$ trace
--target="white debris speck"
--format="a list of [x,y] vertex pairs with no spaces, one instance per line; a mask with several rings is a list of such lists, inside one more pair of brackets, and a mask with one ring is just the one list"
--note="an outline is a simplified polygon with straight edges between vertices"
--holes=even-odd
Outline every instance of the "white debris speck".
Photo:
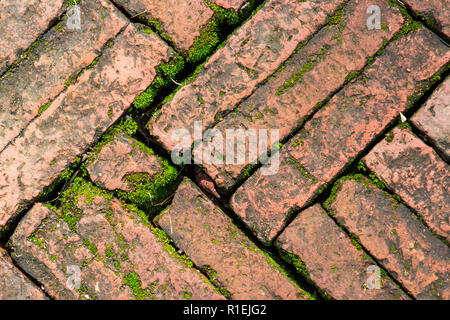
[[400,116],[402,124],[403,123],[407,121],[407,119],[400,111]]

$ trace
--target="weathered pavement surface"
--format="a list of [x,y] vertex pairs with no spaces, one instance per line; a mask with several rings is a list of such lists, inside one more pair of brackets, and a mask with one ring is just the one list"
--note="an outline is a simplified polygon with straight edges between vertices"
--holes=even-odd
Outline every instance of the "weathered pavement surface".
[[[6,1],[0,3],[0,299],[287,299],[450,299],[449,270],[450,199],[449,195],[450,105],[448,1],[320,0],[223,0],[155,1],[99,0],[79,2],[80,26],[74,29],[72,1]],[[181,164],[174,160],[182,140],[187,155],[199,161]],[[263,157],[268,149],[279,162],[269,173]],[[247,141],[223,140],[230,133],[248,135]],[[251,132],[266,131],[252,150]],[[243,150],[242,158],[234,158],[234,148]],[[377,11],[369,6],[379,7],[379,24],[375,24]]]

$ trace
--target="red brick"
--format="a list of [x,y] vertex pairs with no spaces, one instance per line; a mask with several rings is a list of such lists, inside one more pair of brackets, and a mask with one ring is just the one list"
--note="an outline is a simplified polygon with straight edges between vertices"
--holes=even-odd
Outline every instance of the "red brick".
[[167,45],[154,34],[145,34],[137,32],[136,26],[130,25],[114,41],[111,47],[106,49],[95,67],[84,72],[76,83],[72,85],[50,105],[43,115],[32,122],[16,140],[0,153],[0,226],[4,225],[20,206],[36,197],[42,190],[58,177],[60,173],[92,144],[98,139],[99,135],[118,119],[131,104],[135,97],[148,87],[155,75],[155,67],[168,58],[171,51]]
[[411,119],[413,123],[429,137],[447,158],[450,158],[450,80],[449,78],[440,85],[426,103]]
[[[285,139],[306,117],[312,113],[316,105],[324,100],[343,85],[350,74],[363,68],[367,62],[367,58],[374,55],[382,46],[384,41],[389,40],[401,27],[404,19],[397,9],[392,8],[383,0],[361,0],[351,2],[344,7],[341,23],[324,28],[287,62],[284,69],[271,78],[267,83],[259,88],[244,102],[238,106],[236,111],[232,112],[214,128],[220,131],[224,136],[227,129],[249,128],[254,129],[280,129],[280,140]],[[221,188],[230,189],[248,164],[247,160],[246,163],[238,165],[204,164],[204,168]],[[367,14],[367,8],[371,5],[378,5],[382,11],[383,22],[387,26],[385,30],[368,30],[366,26]],[[292,83],[293,87],[283,87],[300,72],[304,72],[300,80]]]
[[213,268],[216,279],[230,292],[233,299],[304,299],[308,297],[304,292],[299,289],[281,273],[277,266],[241,232],[221,210],[217,207],[191,182],[186,178],[179,187],[171,206],[157,218],[157,222],[173,240],[178,247],[183,249],[196,265],[203,268]]
[[426,86],[424,81],[429,79],[449,61],[450,52],[437,36],[423,28],[390,44],[379,58],[358,78],[332,98],[326,106],[318,111],[299,133],[292,138],[280,151],[281,165],[276,175],[264,176],[257,172],[244,183],[232,197],[232,208],[253,229],[262,241],[270,241],[282,227],[290,209],[303,206],[327,183],[334,177],[394,119],[408,107],[408,98],[417,97]]
[[[49,294],[56,299],[132,299],[136,298],[171,299],[222,299],[202,274],[186,265],[180,260],[173,256],[177,253],[169,245],[159,240],[143,214],[124,207],[120,202],[105,195],[90,185],[82,184],[81,191],[77,188],[68,191],[77,194],[74,198],[63,204],[63,209],[50,209],[39,204],[34,206],[21,222],[11,238],[13,258],[26,272],[42,283]],[[70,286],[70,266],[79,266],[80,285],[78,289]],[[131,274],[135,280],[136,288],[127,281]],[[70,225],[65,221],[71,221]]]
[[350,232],[358,236],[363,246],[397,279],[418,299],[443,299],[448,300],[450,296],[450,289],[448,281],[449,273],[448,267],[450,254],[449,249],[446,245],[432,235],[422,223],[404,205],[399,204],[373,185],[364,180],[360,184],[352,180],[347,180],[342,182],[336,197],[330,207],[339,223],[346,227]]
[[11,259],[6,251],[0,248],[0,300],[45,300],[47,299],[43,292],[21,273],[14,265]]
[[156,1],[140,0],[136,1],[128,0],[112,0],[118,5],[122,7],[132,16],[136,16],[145,17],[149,19],[155,18],[160,22],[164,32],[169,35],[179,49],[184,50],[189,50],[193,44],[195,38],[200,35],[201,28],[207,23],[214,13],[207,5],[205,1],[201,0],[192,0],[182,1],[176,0]]
[[163,168],[158,158],[153,154],[148,153],[139,142],[132,138],[124,134],[120,134],[115,137],[113,141],[104,146],[92,162],[87,165],[87,169],[93,182],[105,189],[112,190],[121,190],[127,192],[133,191],[133,186],[125,179],[128,175],[136,173],[146,173],[150,179],[162,173]]
[[364,286],[368,278],[367,271],[368,267],[375,264],[370,260],[364,257],[362,252],[357,250],[347,235],[329,218],[320,205],[315,205],[300,213],[296,219],[286,228],[277,240],[277,245],[286,251],[298,257],[304,264],[309,277],[314,282],[324,291],[336,299],[370,300],[379,299],[408,299],[407,295],[395,286],[392,280],[386,277],[381,278],[381,289],[371,290]]
[[438,234],[449,239],[450,231],[450,196],[448,192],[448,187],[450,180],[450,173],[448,165],[428,146],[408,130],[402,130],[398,128],[392,132],[390,143],[386,139],[378,144],[365,158],[366,164],[377,176],[385,181],[388,187],[397,194],[424,219],[427,224]]
[[448,17],[448,13],[450,9],[448,1],[444,0],[402,0],[414,11],[427,22],[431,27],[435,28],[440,31],[448,37],[450,37],[450,23]]
[[108,2],[102,0],[98,1],[88,1],[80,4],[81,14],[83,18],[82,29],[73,31],[68,29],[63,21],[60,26],[53,28],[43,36],[38,45],[28,57],[11,73],[6,74],[0,81],[0,105],[4,106],[0,111],[0,151],[27,126],[30,121],[38,115],[40,107],[51,101],[64,90],[66,81],[77,74],[94,60],[107,41],[115,37],[128,22],[114,6]]
[[175,130],[183,128],[193,131],[193,122],[202,120],[205,128],[210,126],[214,123],[216,114],[231,111],[243,99],[247,97],[290,56],[300,42],[304,41],[326,22],[326,19],[344,0],[322,1],[316,0],[304,2],[285,0],[270,0],[255,15],[229,38],[225,46],[213,55],[199,72],[194,81],[181,88],[174,96],[172,100],[165,104],[157,115],[150,120],[150,132],[167,150],[172,151],[178,142],[172,140],[172,134]]
[[52,20],[56,19],[60,15],[63,4],[63,0],[58,0],[50,2],[35,0],[26,0],[22,1],[8,0],[3,0],[0,4],[0,34],[2,35],[0,39],[0,75],[4,72],[6,68],[19,59],[21,55],[48,27]]
[[245,0],[212,0],[211,2],[216,4],[226,9],[233,9],[236,11],[237,11],[242,7],[245,5],[243,4],[249,1]]

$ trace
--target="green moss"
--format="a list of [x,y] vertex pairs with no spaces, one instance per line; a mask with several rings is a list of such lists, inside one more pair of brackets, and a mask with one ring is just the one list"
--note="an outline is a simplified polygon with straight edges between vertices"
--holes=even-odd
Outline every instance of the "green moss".
[[142,300],[146,299],[148,295],[146,290],[142,289],[142,282],[139,276],[139,275],[134,272],[132,272],[128,274],[122,279],[123,283],[130,287],[133,293],[133,294],[137,300]]
[[84,238],[83,241],[83,243],[89,250],[94,256],[97,255],[98,251],[97,247],[86,238]]
[[51,102],[48,102],[47,104],[41,107],[38,111],[38,117],[40,117],[44,111],[46,111],[51,104]]
[[80,197],[84,197],[86,202],[87,203],[91,203],[95,197],[99,196],[104,198],[108,200],[112,199],[112,194],[108,193],[108,192],[96,187],[90,183],[85,181],[80,177],[74,179],[73,183],[70,188],[64,191],[60,199],[60,208],[57,213],[69,226],[71,230],[76,231],[76,225],[81,218],[82,214],[81,210],[77,208],[77,205]]
[[327,22],[332,25],[335,25],[340,24],[343,18],[343,9],[345,5],[346,4],[343,4],[339,6],[339,7],[336,11],[332,16],[328,17]]

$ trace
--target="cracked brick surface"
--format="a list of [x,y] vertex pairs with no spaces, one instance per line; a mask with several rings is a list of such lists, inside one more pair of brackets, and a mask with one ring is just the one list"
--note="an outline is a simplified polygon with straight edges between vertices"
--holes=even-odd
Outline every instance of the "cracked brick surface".
[[48,27],[52,21],[58,18],[63,5],[63,0],[58,0],[50,2],[37,0],[27,0],[21,1],[5,0],[0,3],[0,75],[10,66],[19,59],[21,55]]
[[450,254],[448,246],[432,236],[429,230],[403,205],[399,204],[370,183],[364,180],[360,184],[352,180],[346,180],[341,184],[335,200],[331,204],[330,209],[338,221],[361,240],[361,244],[385,267],[418,299],[449,299],[450,287],[448,282],[449,276],[449,271],[448,267]]
[[230,220],[221,210],[217,207],[189,180],[185,179],[178,189],[172,204],[157,220],[160,225],[179,247],[183,249],[196,265],[210,271],[216,279],[230,292],[233,299],[307,299],[307,295],[301,291],[278,270],[274,262],[252,243]]
[[450,158],[450,83],[450,79],[446,79],[433,94],[423,107],[415,114],[411,120],[417,127],[425,133],[448,158]]
[[136,1],[128,0],[112,0],[118,5],[123,8],[132,16],[137,16],[144,17],[148,19],[156,19],[161,23],[162,31],[169,35],[179,49],[188,51],[192,46],[195,38],[199,36],[202,28],[209,20],[213,16],[213,11],[209,8],[204,0],[189,0],[185,1],[171,0],[160,1],[148,0],[140,0]]
[[0,225],[4,225],[23,203],[34,198],[47,186],[80,154],[91,144],[130,106],[134,98],[148,86],[155,75],[155,66],[168,58],[170,51],[166,44],[154,34],[140,34],[134,25],[129,25],[114,41],[111,47],[106,49],[95,67],[84,72],[75,84],[69,87],[66,92],[53,101],[46,112],[30,124],[19,138],[1,152],[0,175]]
[[427,29],[422,28],[392,43],[384,50],[384,54],[365,70],[363,74],[332,98],[329,103],[317,112],[301,131],[292,138],[280,151],[280,167],[277,174],[264,176],[257,172],[246,181],[232,197],[232,206],[235,211],[256,233],[262,241],[270,241],[282,227],[285,219],[292,208],[304,206],[318,190],[336,175],[360,152],[401,112],[407,108],[409,98],[424,89],[424,81],[430,78],[446,64],[450,57],[450,51],[440,40]]
[[[201,274],[183,263],[175,257],[174,249],[168,249],[167,244],[160,240],[142,215],[124,207],[120,202],[100,193],[91,186],[81,184],[86,191],[75,198],[73,207],[57,210],[38,205],[34,207],[21,222],[11,239],[13,258],[27,272],[44,285],[47,292],[56,298],[63,299],[187,299],[217,299],[221,298]],[[79,269],[80,283],[76,287],[71,277],[74,266]]]
[[450,196],[448,190],[450,179],[449,166],[437,155],[435,151],[415,136],[408,130],[395,129],[390,137],[391,141],[384,140],[380,143],[364,158],[368,167],[380,178],[413,209],[421,216],[436,233],[448,239],[450,231]]
[[370,290],[363,286],[367,278],[367,269],[374,263],[353,246],[350,239],[327,215],[318,204],[301,213],[286,229],[277,240],[277,245],[288,252],[297,256],[305,265],[308,276],[323,290],[336,299],[390,299],[407,299],[408,297],[388,278],[382,278],[381,290]]
[[69,30],[64,22],[53,28],[43,36],[38,45],[28,57],[13,72],[9,73],[0,80],[0,151],[23,130],[33,118],[39,115],[40,108],[53,100],[81,70],[92,63],[108,40],[113,39],[127,23],[121,13],[106,1],[87,1],[80,4],[83,27],[80,31]]
[[6,250],[0,248],[0,300],[45,300],[47,299],[43,292],[20,272],[14,265]]

